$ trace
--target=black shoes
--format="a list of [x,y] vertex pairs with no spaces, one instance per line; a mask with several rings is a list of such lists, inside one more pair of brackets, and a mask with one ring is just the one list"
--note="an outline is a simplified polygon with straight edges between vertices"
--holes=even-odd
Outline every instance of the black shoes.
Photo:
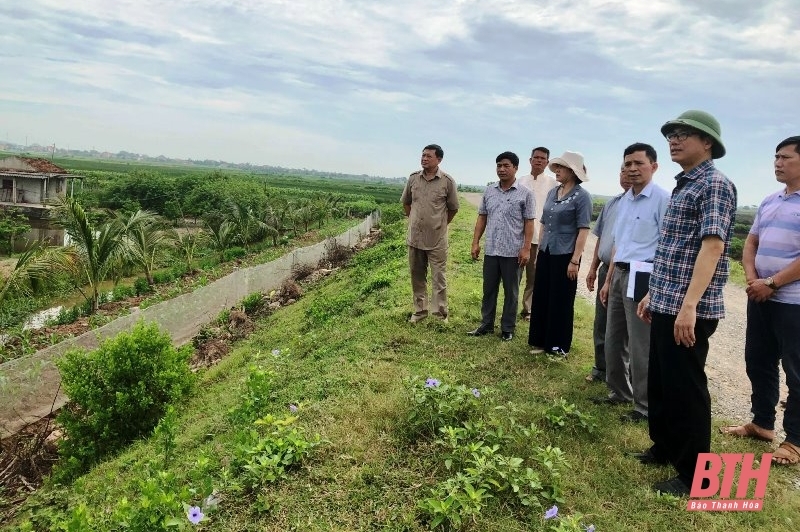
[[658,458],[648,449],[644,451],[637,453],[631,453],[630,456],[638,461],[644,465],[665,465],[669,463],[667,460]]
[[620,416],[620,420],[623,422],[630,422],[632,423],[645,422],[648,420],[648,416],[636,410],[631,410],[633,411],[627,413]]
[[668,480],[656,483],[652,486],[653,490],[664,494],[668,494],[679,497],[689,495],[690,489],[679,477],[675,477]]
[[503,332],[502,331],[501,336],[502,341],[509,341],[513,339],[513,333],[509,332]]
[[471,331],[467,332],[467,335],[477,337],[486,335],[492,333],[494,329],[487,327],[483,326],[479,326],[479,327]]

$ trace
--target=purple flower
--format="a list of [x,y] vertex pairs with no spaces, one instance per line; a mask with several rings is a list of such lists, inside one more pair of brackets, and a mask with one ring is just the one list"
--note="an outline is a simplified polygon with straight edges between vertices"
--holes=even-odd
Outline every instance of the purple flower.
[[558,508],[555,504],[554,506],[547,510],[544,516],[545,519],[551,519],[557,517],[558,513]]
[[585,527],[586,532],[595,532],[595,526],[592,524],[587,527]]
[[290,404],[288,408],[289,408],[290,412],[295,413],[299,412],[298,411],[298,407],[294,404]]
[[440,381],[434,378],[428,378],[425,384],[425,388],[434,388],[439,386],[440,385]]
[[471,391],[474,397],[479,398],[481,395],[480,391],[476,388],[473,388]]
[[280,354],[280,349],[273,349],[272,352],[271,352],[274,357],[278,357]]
[[189,520],[192,524],[197,525],[204,517],[204,515],[199,507],[193,506],[188,509],[187,516]]

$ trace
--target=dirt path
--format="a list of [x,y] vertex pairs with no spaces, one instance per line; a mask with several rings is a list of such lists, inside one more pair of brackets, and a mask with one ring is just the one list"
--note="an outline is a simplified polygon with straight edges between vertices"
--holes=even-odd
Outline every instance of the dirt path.
[[[751,420],[750,409],[750,383],[745,372],[744,359],[744,345],[746,322],[746,307],[747,299],[743,287],[729,283],[724,290],[726,318],[720,321],[718,328],[710,340],[711,346],[706,367],[712,399],[712,412],[715,417],[738,422],[746,422]],[[593,305],[595,302],[595,295],[587,290],[585,281],[597,238],[590,234],[583,256],[582,266],[579,272],[578,293]],[[482,198],[480,193],[463,193],[464,198],[472,204],[477,206]],[[783,372],[781,372],[781,399],[785,399],[788,393]],[[776,428],[782,429],[783,409],[779,408],[777,413]],[[786,433],[779,429],[778,441],[782,440]]]

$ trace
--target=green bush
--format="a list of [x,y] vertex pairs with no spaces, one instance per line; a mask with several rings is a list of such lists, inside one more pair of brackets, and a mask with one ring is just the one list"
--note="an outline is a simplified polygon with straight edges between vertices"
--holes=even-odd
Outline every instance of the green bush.
[[142,277],[138,277],[134,282],[134,286],[135,294],[138,296],[144,295],[152,292],[152,288],[148,283],[146,278]]
[[744,243],[744,239],[738,237],[734,237],[731,239],[731,243],[729,247],[729,255],[731,259],[738,260],[742,260],[742,255]]
[[112,294],[112,301],[118,301],[123,300],[135,296],[137,291],[133,286],[123,285],[118,285],[113,289]]
[[236,246],[225,250],[223,257],[225,261],[229,261],[246,256],[248,252],[244,248]]
[[153,272],[153,280],[155,284],[162,284],[172,282],[175,278],[174,273],[170,270],[165,270],[161,271]]
[[246,314],[251,315],[261,309],[264,305],[264,295],[260,292],[254,292],[242,299],[241,304],[243,309]]
[[65,460],[60,466],[65,477],[84,471],[102,457],[121,448],[133,440],[152,431],[166,411],[168,405],[189,391],[193,378],[187,363],[192,348],[176,349],[172,344],[169,335],[160,331],[157,325],[138,322],[130,333],[124,332],[103,342],[97,350],[87,353],[80,350],[69,351],[57,362],[62,378],[62,384],[70,402],[57,417],[66,435],[58,450]]
[[403,207],[400,203],[392,204],[382,205],[380,209],[381,215],[381,224],[389,224],[405,219],[405,213]]

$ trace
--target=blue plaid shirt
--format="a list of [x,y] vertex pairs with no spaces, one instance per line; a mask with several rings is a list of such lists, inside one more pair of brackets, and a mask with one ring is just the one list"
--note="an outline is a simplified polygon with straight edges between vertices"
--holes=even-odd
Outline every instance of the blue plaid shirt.
[[677,183],[667,207],[655,255],[653,271],[650,281],[650,311],[673,315],[678,315],[692,277],[695,262],[704,237],[713,235],[723,239],[724,250],[708,287],[697,305],[697,317],[703,319],[717,319],[725,317],[722,291],[729,274],[728,252],[732,234],[737,198],[736,188],[730,180],[716,168],[711,160],[707,160],[689,171],[676,176]]

